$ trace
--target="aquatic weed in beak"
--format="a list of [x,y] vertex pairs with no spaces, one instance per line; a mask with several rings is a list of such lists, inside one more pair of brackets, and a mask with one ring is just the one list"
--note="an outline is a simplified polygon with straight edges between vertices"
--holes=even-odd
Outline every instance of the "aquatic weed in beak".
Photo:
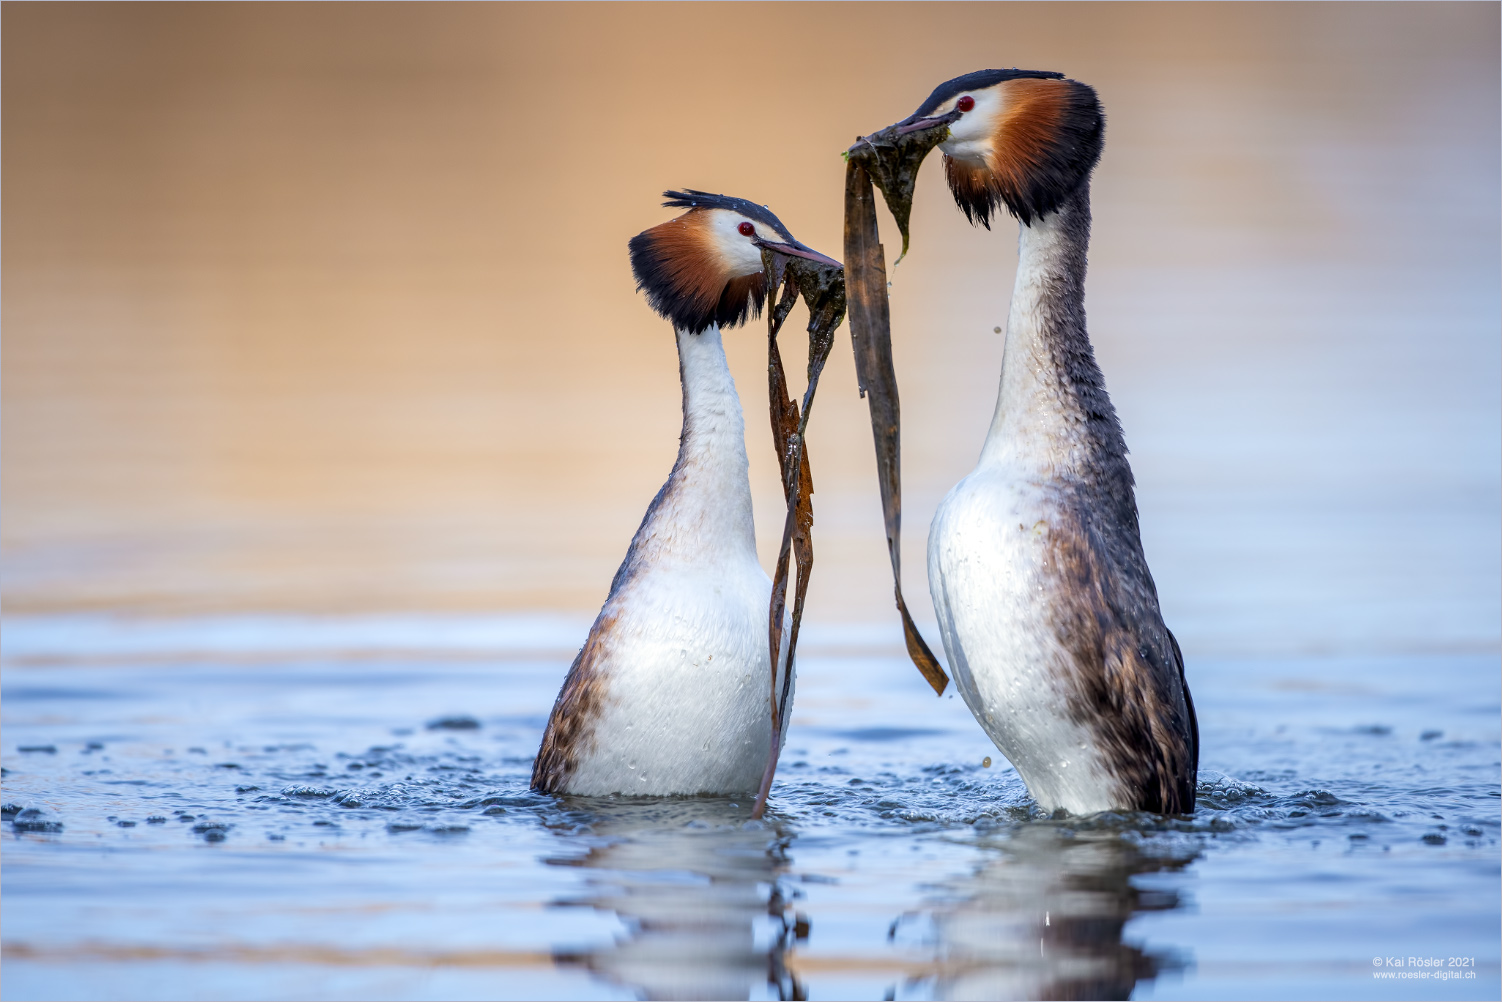
[[926,156],[949,136],[949,124],[958,114],[953,113],[938,118],[906,120],[861,138],[843,154],[849,165],[859,165],[882,192],[902,236],[902,251],[897,260],[901,261],[908,251],[910,238],[909,226],[912,203],[918,172]]
[[908,655],[938,695],[942,695],[950,680],[912,621],[902,593],[900,563],[901,502],[900,467],[900,409],[891,349],[889,306],[883,248],[880,243],[870,167],[884,172],[886,198],[905,235],[914,182],[923,155],[939,143],[949,130],[945,127],[891,136],[879,143],[874,140],[900,128],[896,125],[863,140],[847,153],[845,220],[845,271],[852,337],[860,393],[868,399],[896,604],[902,619]]
[[[768,333],[770,418],[781,471],[787,510],[773,581],[769,614],[769,639],[772,687],[770,705],[772,724],[770,754],[751,817],[762,817],[778,761],[787,714],[796,646],[813,561],[811,496],[813,492],[810,466],[804,445],[809,417],[819,379],[833,344],[834,334],[847,312],[843,268],[835,262],[781,253],[773,246],[763,247],[765,271],[776,302],[768,311]],[[788,394],[786,378],[776,336],[801,293],[809,312],[807,385],[801,408]],[[797,578],[788,636],[786,665],[779,693],[775,668],[781,651],[790,559],[797,559]]]

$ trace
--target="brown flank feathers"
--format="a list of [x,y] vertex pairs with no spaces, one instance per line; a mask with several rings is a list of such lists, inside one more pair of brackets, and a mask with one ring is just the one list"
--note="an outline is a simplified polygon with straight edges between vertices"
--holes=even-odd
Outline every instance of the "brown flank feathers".
[[[1093,733],[1098,750],[1114,767],[1121,792],[1133,809],[1161,814],[1189,814],[1195,809],[1199,733],[1178,644],[1161,620],[1150,582],[1129,595],[1131,578],[1110,565],[1109,551],[1087,512],[1069,505],[1049,534],[1048,581],[1042,586],[1054,593],[1054,634],[1066,652],[1073,677],[1068,705],[1072,720]],[[1133,614],[1150,608],[1152,616]]]
[[541,748],[534,762],[531,788],[543,794],[563,794],[583,755],[594,749],[594,730],[602,711],[605,683],[597,666],[603,659],[609,637],[615,625],[615,616],[607,606],[594,623],[587,640],[571,666],[551,713]]

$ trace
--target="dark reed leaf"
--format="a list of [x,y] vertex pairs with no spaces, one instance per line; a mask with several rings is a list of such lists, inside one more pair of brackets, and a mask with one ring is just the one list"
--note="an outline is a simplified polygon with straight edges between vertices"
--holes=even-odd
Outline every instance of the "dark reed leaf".
[[[786,725],[796,645],[813,564],[812,525],[812,477],[804,442],[819,379],[833,344],[834,334],[845,315],[845,286],[841,267],[763,250],[765,265],[772,289],[782,286],[781,296],[768,312],[769,394],[771,427],[780,465],[787,510],[773,581],[769,615],[770,664],[777,665],[781,653],[790,562],[797,565],[793,610],[788,628],[786,667],[779,693],[775,669],[771,678],[770,708],[772,727],[768,761],[753,809],[753,819],[763,815],[780,752],[782,734]],[[808,384],[800,407],[789,395],[777,335],[800,293],[809,311],[809,337]]]
[[[902,619],[909,657],[937,693],[942,695],[950,680],[913,623],[902,593],[900,563],[901,502],[900,467],[900,408],[890,340],[890,317],[883,247],[880,243],[871,178],[864,164],[868,158],[851,153],[847,165],[845,213],[845,260],[850,322],[860,393],[868,399],[877,463],[878,477],[897,606]],[[910,207],[911,187],[906,195]]]

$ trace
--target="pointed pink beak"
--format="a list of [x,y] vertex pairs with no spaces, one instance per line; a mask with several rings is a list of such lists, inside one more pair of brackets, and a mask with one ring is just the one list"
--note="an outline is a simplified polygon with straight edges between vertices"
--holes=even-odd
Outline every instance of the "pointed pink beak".
[[961,113],[956,110],[941,116],[919,118],[913,117],[898,123],[893,127],[896,135],[903,135],[943,125],[948,125],[961,118]]
[[779,254],[807,259],[829,266],[842,269],[844,264],[799,243],[782,243],[758,239],[754,241],[756,245]]

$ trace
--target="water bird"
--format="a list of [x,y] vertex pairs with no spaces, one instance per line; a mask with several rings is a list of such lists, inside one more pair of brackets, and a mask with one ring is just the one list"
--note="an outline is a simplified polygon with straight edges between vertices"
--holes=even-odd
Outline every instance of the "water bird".
[[1020,222],[1019,253],[995,411],[977,466],[942,500],[931,526],[928,551],[930,586],[943,641],[958,688],[980,724],[1018,771],[1040,808],[1082,814],[1118,809],[1180,814],[1194,810],[1199,732],[1179,645],[1165,624],[1143,549],[1126,443],[1086,329],[1084,287],[1091,220],[1090,179],[1103,148],[1104,118],[1095,90],[1058,73],[1008,69],[975,71],[940,84],[914,114],[851,147],[895,165],[905,143],[923,154],[937,144],[951,193],[969,222],[987,227],[1002,206]]
[[[723,348],[720,332],[760,313],[768,292],[762,251],[839,265],[798,242],[770,210],[749,200],[692,190],[667,192],[665,205],[688,211],[629,240],[629,253],[637,285],[651,308],[673,325],[679,358],[683,418],[680,446],[671,474],[650,505],[554,705],[534,766],[531,786],[542,793],[585,795],[753,794],[763,775],[772,734],[768,695],[773,683],[768,633],[771,582],[757,559],[742,411]],[[788,669],[785,642],[775,681],[780,692]]]

